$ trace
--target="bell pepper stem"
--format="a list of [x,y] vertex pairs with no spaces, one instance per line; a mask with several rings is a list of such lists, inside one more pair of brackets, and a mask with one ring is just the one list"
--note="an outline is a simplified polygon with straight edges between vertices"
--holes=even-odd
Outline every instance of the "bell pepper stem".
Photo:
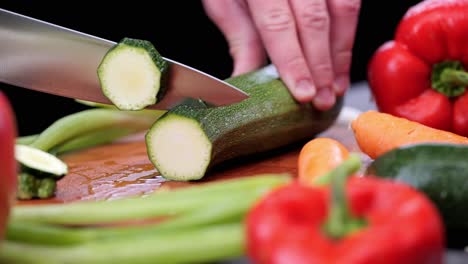
[[468,72],[466,72],[461,63],[457,61],[446,61],[435,65],[432,72],[432,88],[438,92],[443,94],[449,97],[456,97],[462,95],[465,91],[468,84]]
[[441,81],[448,83],[452,83],[455,85],[462,85],[464,86],[468,85],[468,73],[464,71],[447,68],[442,71],[441,76]]
[[358,171],[361,165],[360,157],[356,154],[351,154],[348,159],[338,166],[330,173],[331,177],[331,206],[329,212],[327,221],[325,223],[325,231],[330,237],[338,239],[361,228],[365,225],[365,222],[361,219],[356,218],[351,215],[346,197],[346,184],[348,176]]

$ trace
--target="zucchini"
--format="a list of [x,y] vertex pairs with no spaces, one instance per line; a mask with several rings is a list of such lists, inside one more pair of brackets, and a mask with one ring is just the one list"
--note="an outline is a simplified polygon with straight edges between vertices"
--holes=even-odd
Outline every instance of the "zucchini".
[[161,175],[167,179],[180,181],[197,180],[202,178],[211,167],[228,160],[275,149],[293,143],[308,139],[323,131],[332,125],[340,112],[343,99],[339,98],[333,109],[323,112],[316,109],[310,104],[300,104],[295,101],[284,84],[272,70],[271,65],[259,70],[225,80],[247,93],[249,98],[235,104],[219,107],[212,107],[199,100],[191,99],[171,109],[152,125],[145,136],[148,156]]
[[115,106],[121,110],[140,110],[161,100],[165,93],[164,82],[169,63],[162,57],[150,41],[128,38],[124,38],[107,52],[103,58],[99,66],[97,71],[101,87],[104,94]]
[[29,200],[35,198],[45,199],[54,196],[56,185],[56,181],[61,177],[68,173],[68,168],[67,164],[52,154],[48,152],[26,145],[17,144],[15,147],[15,157],[21,167],[17,177],[18,179],[16,198],[20,200]]
[[49,174],[57,176],[61,176],[65,175],[68,171],[68,167],[66,163],[65,163],[55,156],[45,151],[26,145],[15,145],[15,157],[18,162],[22,165],[28,168],[42,173]]
[[468,146],[437,143],[420,143],[398,148],[388,152],[382,155],[373,161],[367,169],[367,173],[386,178],[392,178],[410,185],[426,194],[434,203],[440,211],[446,226],[450,229],[468,229],[468,163],[466,158],[468,155]]
[[35,198],[44,199],[50,198],[54,196],[56,187],[56,179],[52,177],[37,176],[26,172],[22,172],[17,175],[18,183],[17,191],[16,195],[17,199],[22,200],[30,200]]

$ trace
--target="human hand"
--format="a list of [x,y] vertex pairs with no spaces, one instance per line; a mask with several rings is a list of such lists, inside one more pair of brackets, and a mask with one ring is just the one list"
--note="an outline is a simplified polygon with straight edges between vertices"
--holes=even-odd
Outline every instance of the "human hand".
[[213,0],[202,0],[206,13],[215,24],[220,28],[227,40],[234,63],[233,76],[256,69],[266,63],[267,55],[276,67],[282,79],[298,102],[312,102],[318,109],[327,110],[334,105],[337,95],[343,95],[350,84],[350,70],[352,51],[361,1],[359,0]]

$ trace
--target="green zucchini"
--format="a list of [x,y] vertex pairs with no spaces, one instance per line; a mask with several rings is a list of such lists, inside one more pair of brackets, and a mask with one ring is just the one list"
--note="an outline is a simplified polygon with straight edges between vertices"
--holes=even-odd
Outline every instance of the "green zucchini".
[[439,210],[447,227],[453,229],[468,229],[468,146],[448,144],[426,143],[421,143],[403,147],[390,151],[374,160],[367,169],[367,173],[386,178],[391,178],[408,184],[423,192],[432,200]]
[[34,175],[28,172],[22,172],[17,175],[18,183],[16,197],[20,200],[30,200],[35,198],[46,199],[54,196],[56,187],[56,180],[53,176],[40,174]]
[[99,66],[97,71],[101,87],[104,94],[115,106],[121,110],[140,110],[161,100],[165,93],[164,81],[169,64],[149,41],[129,38],[124,38],[107,52],[103,58]]
[[45,151],[26,145],[15,145],[15,157],[18,162],[22,165],[30,169],[38,171],[42,173],[48,174],[60,177],[68,173],[68,168],[67,164],[55,156]]
[[20,166],[20,170],[18,176],[17,175],[18,180],[16,197],[20,200],[27,200],[35,198],[45,199],[52,197],[55,193],[56,181],[66,174],[68,173],[68,165],[64,162],[54,155],[48,152],[26,145],[17,144],[15,147],[15,157]]
[[304,140],[308,139],[325,130],[333,124],[343,106],[341,96],[334,107],[328,111],[319,111],[310,104],[300,104],[295,101],[284,84],[272,70],[271,65],[257,71],[225,80],[248,94],[249,98],[235,104],[219,107],[211,107],[198,100],[189,100],[171,109],[155,122],[146,135],[146,140],[148,157],[158,170],[161,175],[167,179],[180,181],[197,180],[205,176],[208,170],[217,164],[232,159],[248,155],[264,152]]

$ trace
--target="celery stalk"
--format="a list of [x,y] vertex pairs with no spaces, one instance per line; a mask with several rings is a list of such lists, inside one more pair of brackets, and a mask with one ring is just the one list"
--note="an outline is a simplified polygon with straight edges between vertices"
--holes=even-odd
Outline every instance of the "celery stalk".
[[81,229],[58,226],[47,225],[30,222],[10,221],[7,226],[6,239],[9,241],[21,242],[31,244],[54,245],[60,245],[62,246],[87,242],[94,239],[94,232],[85,228]]
[[159,116],[165,112],[163,111],[139,111],[131,112],[100,108],[95,109],[90,109],[78,112],[64,117],[56,121],[41,133],[39,135],[36,140],[30,144],[31,146],[42,150],[47,151],[69,140],[81,135],[98,130],[111,127],[131,128],[137,131],[149,128]]
[[159,235],[149,235],[130,238],[98,241],[70,247],[61,247],[41,246],[5,241],[0,251],[0,262],[13,264],[46,263],[60,264],[64,263],[71,264],[79,263],[96,264],[112,263],[117,264],[125,264],[132,263],[136,264],[157,263],[203,263],[242,256],[244,252],[244,246],[245,240],[243,226],[240,222],[231,224],[215,225],[181,232],[177,231]]
[[212,204],[216,199],[220,199],[224,197],[235,197],[239,198],[239,194],[256,193],[262,193],[268,191],[276,186],[289,182],[292,178],[287,174],[265,174],[252,177],[248,177],[221,181],[193,186],[189,188],[182,188],[169,191],[158,191],[147,196],[141,197],[122,198],[117,200],[105,201],[84,201],[65,204],[38,205],[27,205],[15,206],[12,211],[11,217],[12,221],[33,221],[39,223],[66,224],[93,224],[129,220],[142,219],[161,216],[174,215],[192,210],[201,206]]
[[244,195],[243,199],[235,199],[231,196],[215,201],[211,204],[170,219],[170,220],[159,223],[144,225],[139,225],[107,228],[99,227],[73,228],[51,225],[16,221],[8,224],[7,233],[7,239],[11,241],[15,241],[27,243],[47,245],[62,245],[77,244],[102,239],[115,239],[125,236],[143,236],[151,234],[155,235],[163,233],[191,229],[196,227],[237,221],[241,221],[249,209],[258,198],[257,195]]
[[80,136],[76,137],[57,146],[52,151],[59,155],[68,152],[70,152],[99,145],[111,143],[117,139],[130,135],[138,131],[138,129],[132,128],[128,128],[116,126],[111,128],[96,130]]
[[34,134],[32,135],[24,136],[16,138],[16,144],[27,145],[31,144],[32,143],[37,139],[39,135],[38,134]]

